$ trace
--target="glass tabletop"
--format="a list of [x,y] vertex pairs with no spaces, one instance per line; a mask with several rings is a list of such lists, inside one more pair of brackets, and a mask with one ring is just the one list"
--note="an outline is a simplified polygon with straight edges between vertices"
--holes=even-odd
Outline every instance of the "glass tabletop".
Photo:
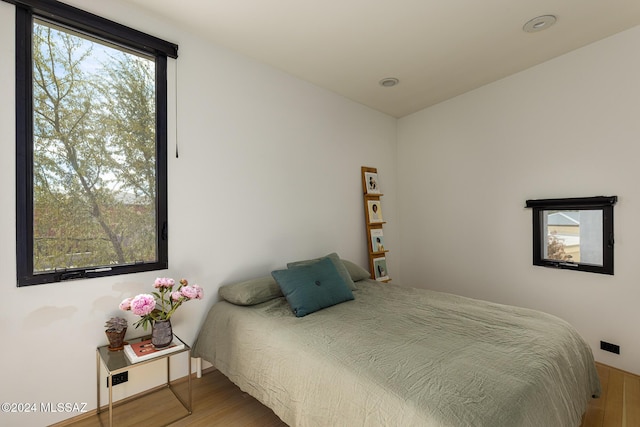
[[[110,351],[108,345],[106,345],[96,348],[104,365],[108,372],[111,373],[136,365],[140,365],[149,362],[165,357],[177,354],[190,350],[190,347],[182,340],[174,334],[174,338],[184,345],[184,348],[169,353],[165,353],[153,358],[141,362],[133,363],[127,357],[124,350]],[[131,344],[149,339],[151,338],[151,334],[126,340],[126,343]]]

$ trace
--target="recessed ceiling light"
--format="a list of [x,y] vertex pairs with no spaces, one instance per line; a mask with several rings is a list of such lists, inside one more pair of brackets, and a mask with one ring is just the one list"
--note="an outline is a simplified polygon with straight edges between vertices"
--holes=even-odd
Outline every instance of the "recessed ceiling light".
[[554,24],[558,19],[553,15],[543,15],[532,19],[525,23],[523,27],[523,31],[528,32],[534,32],[541,31],[548,28]]
[[379,81],[379,84],[384,87],[392,87],[398,84],[399,83],[399,79],[391,77],[387,78],[385,78]]

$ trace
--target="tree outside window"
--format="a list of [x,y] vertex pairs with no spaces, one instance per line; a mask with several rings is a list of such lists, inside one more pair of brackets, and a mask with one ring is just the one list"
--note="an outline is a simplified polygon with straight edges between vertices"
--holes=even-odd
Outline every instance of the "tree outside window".
[[35,21],[33,37],[33,97],[34,127],[33,149],[34,209],[34,271],[134,263],[138,261],[155,261],[155,163],[155,60],[135,55],[64,30],[57,29],[41,21]]
[[167,55],[177,59],[177,46],[58,2],[41,1],[35,9],[16,5],[16,92],[17,242],[18,286],[30,285],[76,278],[84,278],[168,268],[166,177],[167,108],[166,65]]

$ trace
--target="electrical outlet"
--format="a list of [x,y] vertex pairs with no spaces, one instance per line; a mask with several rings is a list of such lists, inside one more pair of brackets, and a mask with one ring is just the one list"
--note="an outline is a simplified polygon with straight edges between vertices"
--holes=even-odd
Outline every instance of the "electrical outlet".
[[618,345],[602,341],[600,341],[600,348],[603,350],[611,352],[616,354],[620,354],[620,346]]
[[[126,371],[121,373],[112,375],[111,379],[114,386],[128,381],[128,371]],[[107,387],[109,387],[109,382],[107,377]]]

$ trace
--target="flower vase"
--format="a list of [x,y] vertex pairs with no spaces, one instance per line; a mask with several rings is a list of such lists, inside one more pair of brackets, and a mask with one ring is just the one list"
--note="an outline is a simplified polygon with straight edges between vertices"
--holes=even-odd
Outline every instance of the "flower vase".
[[152,335],[151,342],[155,348],[161,348],[166,347],[172,343],[173,339],[172,327],[170,320],[157,320],[153,322],[152,329]]

